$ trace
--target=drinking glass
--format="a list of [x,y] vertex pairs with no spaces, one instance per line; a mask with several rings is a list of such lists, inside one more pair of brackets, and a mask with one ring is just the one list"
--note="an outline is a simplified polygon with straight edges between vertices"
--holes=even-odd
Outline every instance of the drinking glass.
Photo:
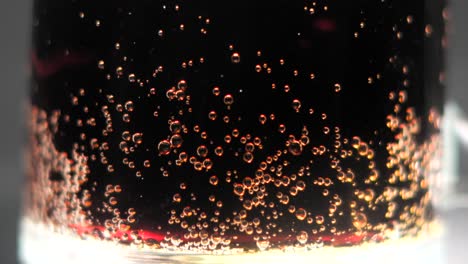
[[357,0],[193,1],[157,0],[115,1],[36,0],[34,6],[31,56],[32,76],[28,114],[29,142],[21,239],[21,258],[26,263],[202,263],[320,261],[328,263],[424,262],[437,260],[440,225],[434,209],[441,188],[439,131],[441,122],[444,84],[443,50],[446,43],[444,29],[447,13],[443,0]]

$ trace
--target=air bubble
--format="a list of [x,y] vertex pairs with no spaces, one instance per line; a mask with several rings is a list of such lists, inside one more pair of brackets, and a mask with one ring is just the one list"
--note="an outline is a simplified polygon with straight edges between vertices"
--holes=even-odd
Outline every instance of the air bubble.
[[171,149],[171,143],[167,140],[162,140],[158,145],[159,154],[162,155],[168,155],[170,153]]
[[236,52],[237,53],[233,53],[231,57],[231,59],[232,63],[236,64],[240,63],[240,54]]

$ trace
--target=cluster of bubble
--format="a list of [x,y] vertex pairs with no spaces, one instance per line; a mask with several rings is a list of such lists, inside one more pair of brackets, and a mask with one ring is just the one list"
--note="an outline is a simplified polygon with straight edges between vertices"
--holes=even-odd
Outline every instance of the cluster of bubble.
[[28,215],[45,223],[56,224],[58,228],[68,228],[69,225],[78,224],[92,224],[86,216],[86,207],[90,206],[92,202],[90,191],[81,192],[81,187],[83,183],[87,182],[89,172],[88,161],[88,157],[80,153],[76,143],[70,153],[58,151],[54,142],[54,136],[58,129],[58,121],[61,115],[59,111],[55,111],[48,116],[47,112],[36,107],[31,107],[29,116],[30,120],[28,127],[30,132],[29,141],[29,148],[26,156],[28,165],[26,169],[27,177],[26,185],[28,190],[27,197],[28,206],[26,209]]
[[[237,101],[236,94],[225,92],[218,85],[212,88],[213,101],[219,101],[227,111],[209,110],[205,118],[213,122],[221,119],[229,128],[230,132],[224,135],[223,142],[214,145],[205,129],[198,125],[189,128],[180,117],[198,107],[191,103],[190,83],[186,80],[176,79],[173,86],[160,93],[153,87],[148,88],[147,96],[162,97],[170,104],[177,104],[177,112],[168,116],[162,116],[157,109],[153,115],[157,118],[167,118],[167,136],[152,143],[154,149],[145,149],[141,147],[147,137],[137,128],[118,130],[112,125],[116,115],[109,110],[113,106],[124,123],[131,124],[138,101],[116,99],[111,93],[106,96],[107,102],[101,107],[104,138],[119,132],[118,146],[95,138],[87,139],[83,132],[81,140],[89,142],[87,148],[100,150],[99,156],[84,156],[84,145],[77,144],[72,158],[55,150],[52,138],[57,131],[58,112],[49,117],[41,110],[32,108],[32,173],[36,175],[31,183],[41,196],[34,199],[33,212],[38,218],[60,224],[102,225],[106,228],[101,234],[102,238],[160,249],[210,253],[243,251],[244,244],[254,243],[258,250],[297,248],[314,248],[326,242],[333,244],[339,236],[353,235],[366,240],[378,241],[395,236],[416,235],[428,222],[427,210],[431,201],[428,181],[433,169],[430,165],[437,156],[439,139],[437,133],[423,142],[419,143],[421,120],[414,109],[407,105],[407,92],[403,89],[391,91],[388,100],[393,103],[394,111],[387,116],[387,127],[396,140],[385,143],[388,157],[385,168],[378,167],[375,147],[380,143],[354,136],[349,138],[342,134],[340,127],[327,125],[327,113],[320,113],[323,124],[319,131],[329,144],[318,143],[310,134],[317,135],[317,128],[304,124],[300,134],[288,134],[287,124],[283,123],[273,114],[259,114],[258,126],[273,125],[278,133],[288,135],[283,144],[264,157],[258,154],[268,142],[260,136],[242,131],[229,121],[240,118],[229,112]],[[195,172],[210,174],[205,181],[208,187],[231,192],[238,204],[239,210],[225,206],[226,201],[213,194],[209,195],[210,208],[193,207],[192,202],[198,198],[193,192],[190,199],[186,199],[187,182],[181,182],[177,192],[171,193],[173,207],[167,220],[168,225],[179,232],[170,231],[160,226],[156,228],[165,235],[161,241],[145,237],[135,225],[138,210],[132,206],[122,213],[119,207],[119,199],[124,199],[125,190],[119,185],[107,184],[102,195],[107,199],[91,211],[93,191],[81,188],[89,172],[87,162],[99,160],[110,174],[115,171],[114,165],[109,162],[104,152],[117,150],[126,156],[121,162],[140,178],[145,178],[142,168],[152,167],[150,159],[134,160],[130,154],[143,151],[167,161],[167,166],[160,167],[162,177],[178,177],[176,168],[188,165]],[[146,88],[147,81],[137,73],[127,73],[121,65],[107,72],[106,78],[123,80]],[[240,174],[238,170],[218,167],[214,157],[238,159],[254,168],[249,175]],[[194,152],[185,148],[184,136],[191,133],[198,134],[206,143],[197,145]],[[303,98],[295,98],[289,103],[296,114],[307,113],[314,116],[314,108],[304,110]],[[230,44],[228,60],[235,66],[242,65],[242,55]],[[275,66],[265,63],[255,65],[251,69],[259,74],[271,74]],[[111,215],[102,223],[97,223],[93,216],[94,210]],[[77,127],[97,125],[94,117],[84,121],[75,119]],[[336,81],[329,90],[337,94],[349,88]],[[437,131],[439,119],[435,110],[428,119]],[[86,94],[84,89],[76,96],[72,96],[71,105],[80,106],[79,99]],[[327,175],[315,175],[314,166],[326,166]],[[164,72],[164,66],[158,66],[151,77],[156,78]],[[313,194],[315,209],[302,202]],[[242,146],[238,151],[226,151],[234,141]],[[96,66],[101,71],[108,70],[105,61],[100,59]],[[316,12],[315,4],[303,8],[312,15]],[[189,60],[180,66],[185,69],[193,66],[195,61]],[[59,173],[63,179],[59,181],[50,178],[51,173]],[[286,84],[283,93],[291,93],[291,86]],[[287,66],[287,60],[280,58],[279,66]],[[408,74],[410,66],[404,65],[402,74]],[[392,57],[389,62],[397,66],[398,58]],[[159,29],[157,35],[163,39],[165,30]],[[302,74],[297,68],[291,73],[295,76]],[[207,25],[211,23],[209,18],[200,18]],[[211,174],[214,167],[223,174]],[[315,73],[307,73],[311,80],[315,78]],[[116,42],[115,49],[120,50],[121,44]],[[383,211],[385,217],[374,217]],[[181,7],[175,4],[174,10],[178,12]],[[179,31],[187,31],[182,23]],[[208,34],[204,26],[199,32]],[[413,18],[407,17],[407,23],[411,24]],[[204,57],[199,58],[200,65],[204,63]],[[410,85],[405,78],[403,87]],[[365,23],[361,21],[360,28],[365,28]],[[278,86],[272,82],[273,91]],[[369,77],[369,85],[375,81]],[[430,28],[424,30],[429,36]],[[263,55],[260,49],[256,56]]]

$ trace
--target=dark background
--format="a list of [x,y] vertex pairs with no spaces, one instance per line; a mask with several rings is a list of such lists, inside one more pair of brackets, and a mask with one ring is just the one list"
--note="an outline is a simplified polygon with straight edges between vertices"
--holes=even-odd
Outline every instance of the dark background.
[[[17,218],[20,206],[20,187],[22,180],[21,152],[23,147],[24,129],[24,113],[26,90],[29,75],[28,62],[29,39],[31,11],[31,1],[25,0],[2,0],[0,6],[0,129],[0,263],[5,264],[16,263],[16,246]],[[449,89],[447,95],[448,100],[454,101],[468,113],[468,74],[468,35],[467,24],[468,0],[451,0],[451,7],[452,21],[449,28],[450,46],[448,53],[448,67],[447,82]],[[464,263],[463,258],[464,249],[467,242],[468,227],[464,223],[468,216],[468,209],[463,211],[446,213],[448,223],[447,248],[448,263]],[[460,175],[468,174],[468,163],[463,162],[468,156],[468,151],[462,150],[460,158]],[[461,180],[460,186],[468,186],[467,176]]]

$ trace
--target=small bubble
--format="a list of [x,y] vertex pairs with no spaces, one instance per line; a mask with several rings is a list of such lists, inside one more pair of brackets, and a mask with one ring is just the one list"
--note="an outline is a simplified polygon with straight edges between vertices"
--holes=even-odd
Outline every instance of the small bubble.
[[131,73],[133,74],[129,74],[128,78],[131,83],[132,81],[132,83],[136,81],[136,77],[135,74]]
[[116,73],[118,76],[122,76],[123,74],[123,68],[120,66],[116,68]]
[[110,197],[109,202],[109,204],[113,206],[117,204],[118,202],[116,198],[114,197]]
[[182,125],[179,121],[175,120],[177,121],[173,121],[170,125],[170,131],[173,133],[180,133],[182,129]]
[[214,175],[210,177],[209,180],[210,184],[214,186],[216,186],[218,183],[218,177],[215,175]]
[[134,103],[132,101],[128,101],[124,104],[126,105],[124,106],[126,111],[132,112],[134,109]]
[[263,251],[267,249],[269,245],[269,241],[268,238],[264,237],[262,237],[258,239],[256,243],[257,247],[262,251]]
[[298,208],[295,213],[295,215],[297,219],[302,221],[303,220],[307,217],[307,211],[303,208]]
[[171,145],[175,148],[180,148],[183,142],[182,136],[178,134],[174,134],[171,138],[170,141]]
[[262,125],[266,123],[267,119],[267,117],[263,114],[262,113],[259,117],[259,121]]
[[289,142],[288,150],[292,155],[297,156],[301,155],[302,153],[302,146],[300,142],[296,140],[293,140]]
[[245,152],[243,156],[243,160],[247,163],[251,163],[253,161],[254,157],[254,155],[250,152]]
[[233,191],[235,192],[233,193],[239,196],[243,196],[244,194],[244,189],[243,185],[239,184],[236,184],[234,187]]
[[167,140],[162,140],[158,145],[159,154],[162,155],[168,155],[170,153],[171,147],[171,143]]
[[320,215],[319,215],[315,217],[316,223],[320,225],[324,223],[324,217]]
[[227,94],[226,96],[225,94],[223,101],[225,105],[229,106],[233,104],[234,100],[233,96],[229,94]]
[[353,218],[353,224],[356,228],[360,230],[364,228],[366,226],[367,222],[367,218],[365,214],[358,212],[360,213],[356,213],[356,214]]
[[255,71],[259,73],[260,73],[262,69],[261,65],[256,65],[255,67]]
[[301,107],[301,103],[298,99],[294,99],[292,103],[292,105],[293,109],[297,112],[299,112]]
[[430,37],[432,35],[433,31],[433,30],[432,26],[428,24],[428,25],[425,26],[425,35],[426,37]]
[[133,142],[137,144],[141,144],[143,140],[143,135],[140,133],[135,133],[134,135],[133,133],[132,140]]
[[102,70],[103,69],[105,68],[105,62],[103,60],[99,60],[98,63],[98,68]]
[[217,116],[217,113],[214,111],[210,111],[208,115],[209,119],[213,121],[216,120]]
[[179,81],[177,86],[178,86],[179,89],[183,89],[183,90],[187,89],[188,86],[186,81],[184,80],[180,80],[182,81]]
[[335,92],[340,92],[341,90],[341,85],[338,83],[337,82],[334,86]]
[[221,146],[217,146],[219,147],[216,147],[214,151],[217,156],[222,156],[223,154],[223,148]]
[[280,124],[278,130],[280,133],[284,133],[286,130],[286,126],[284,124]]
[[236,64],[240,63],[240,54],[236,52],[237,53],[234,53],[232,54],[231,59],[232,63],[234,63]]
[[124,122],[129,123],[130,121],[130,115],[128,113],[124,113],[126,114],[123,114],[122,119]]
[[218,87],[214,87],[212,91],[213,95],[218,96],[219,96],[220,92],[220,88]]
[[208,154],[208,148],[206,146],[202,145],[197,148],[197,152],[198,156],[202,157],[206,157]]
[[305,244],[308,240],[308,236],[307,232],[303,231],[301,231],[297,234],[296,238],[300,244]]
[[409,15],[410,16],[407,16],[406,20],[408,24],[412,24],[414,20],[413,16]]

